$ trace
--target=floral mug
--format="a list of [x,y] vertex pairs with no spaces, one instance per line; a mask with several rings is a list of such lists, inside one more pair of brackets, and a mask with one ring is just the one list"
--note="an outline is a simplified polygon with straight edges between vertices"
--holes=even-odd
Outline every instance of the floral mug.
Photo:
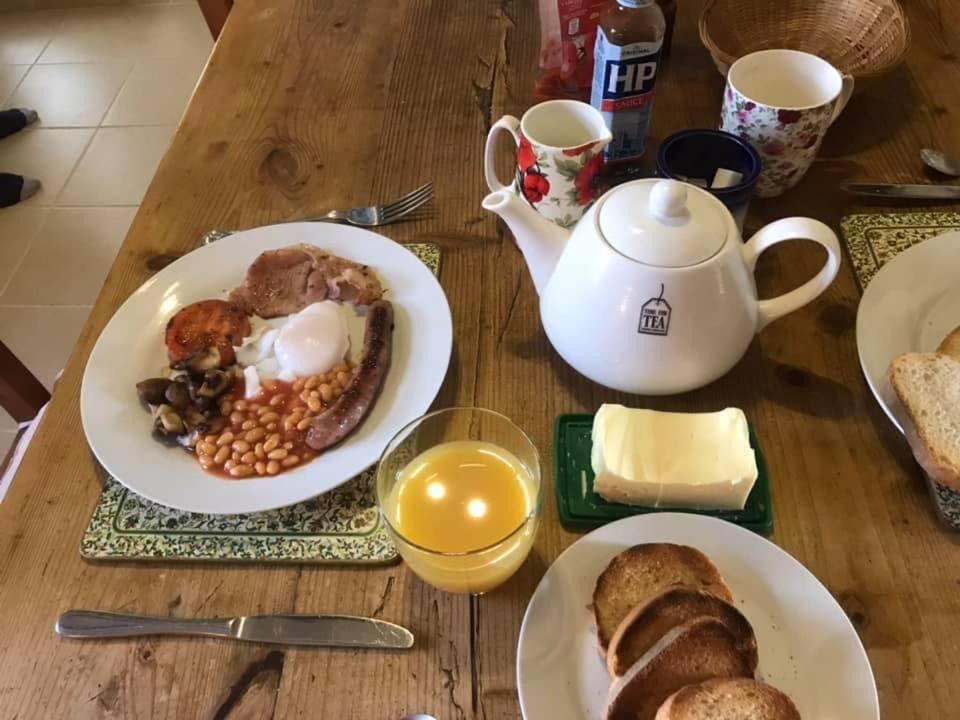
[[600,192],[599,172],[604,165],[603,150],[612,138],[601,114],[589,104],[572,100],[552,100],[538,104],[527,110],[521,119],[507,115],[498,120],[488,132],[485,151],[485,177],[491,192],[508,189],[497,177],[495,167],[495,137],[503,129],[511,134],[517,147],[513,189],[541,214],[561,226],[569,228],[577,222]]
[[828,62],[812,54],[791,50],[776,49],[754,52],[739,59],[730,67],[725,88],[720,129],[738,136],[751,143],[761,155],[763,168],[754,192],[758,197],[774,197],[797,184],[811,165],[827,130],[846,105],[853,91],[854,81],[852,77],[841,73]]

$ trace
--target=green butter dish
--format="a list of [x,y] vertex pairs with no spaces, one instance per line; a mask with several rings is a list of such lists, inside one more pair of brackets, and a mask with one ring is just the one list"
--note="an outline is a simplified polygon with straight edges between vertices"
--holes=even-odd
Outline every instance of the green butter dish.
[[593,414],[563,414],[556,419],[554,442],[558,509],[562,524],[570,530],[591,530],[612,521],[635,515],[664,511],[677,511],[712,516],[734,523],[761,534],[770,534],[773,528],[773,518],[769,480],[764,459],[752,427],[750,429],[750,443],[755,453],[759,475],[743,510],[694,510],[683,508],[636,506],[608,502],[594,492],[594,475],[591,465]]

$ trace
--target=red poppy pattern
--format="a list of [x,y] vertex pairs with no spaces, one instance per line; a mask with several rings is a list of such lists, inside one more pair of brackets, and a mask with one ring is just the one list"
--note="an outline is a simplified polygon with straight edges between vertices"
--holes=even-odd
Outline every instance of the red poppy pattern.
[[534,146],[521,132],[517,154],[517,187],[524,198],[544,216],[565,227],[571,227],[600,193],[600,172],[604,164],[602,152],[604,143],[591,142],[578,147],[561,149]]
[[603,166],[603,157],[602,153],[596,153],[581,168],[574,179],[574,183],[576,190],[576,199],[578,204],[586,206],[593,202],[599,194],[599,173]]
[[544,196],[548,194],[550,189],[550,185],[546,176],[530,169],[523,177],[522,184],[522,191],[527,200],[532,204],[536,204],[542,201]]
[[522,172],[526,172],[535,166],[537,162],[536,154],[529,140],[521,133],[519,147],[517,155],[517,161],[518,167]]
[[799,110],[778,108],[761,104],[748,100],[729,84],[725,90],[720,129],[745,139],[756,148],[762,159],[763,169],[755,189],[756,196],[772,197],[780,194],[800,181],[815,157],[832,117],[834,103]]

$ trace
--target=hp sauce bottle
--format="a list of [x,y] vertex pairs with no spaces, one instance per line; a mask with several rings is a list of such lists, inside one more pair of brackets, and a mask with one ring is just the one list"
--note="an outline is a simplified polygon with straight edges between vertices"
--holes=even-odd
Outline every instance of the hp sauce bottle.
[[591,104],[602,113],[614,138],[605,151],[606,159],[614,173],[629,172],[629,167],[637,162],[644,152],[646,136],[650,123],[656,76],[666,25],[663,12],[654,0],[615,0],[601,13],[595,43],[595,60],[591,99]]

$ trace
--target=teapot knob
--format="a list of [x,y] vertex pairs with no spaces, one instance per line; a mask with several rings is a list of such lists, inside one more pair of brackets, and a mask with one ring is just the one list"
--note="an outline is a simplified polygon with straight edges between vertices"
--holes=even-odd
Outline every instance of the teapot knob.
[[686,206],[687,192],[682,183],[672,180],[663,180],[654,184],[650,192],[649,201],[649,207],[652,214],[658,219],[665,222],[681,218],[686,215]]

